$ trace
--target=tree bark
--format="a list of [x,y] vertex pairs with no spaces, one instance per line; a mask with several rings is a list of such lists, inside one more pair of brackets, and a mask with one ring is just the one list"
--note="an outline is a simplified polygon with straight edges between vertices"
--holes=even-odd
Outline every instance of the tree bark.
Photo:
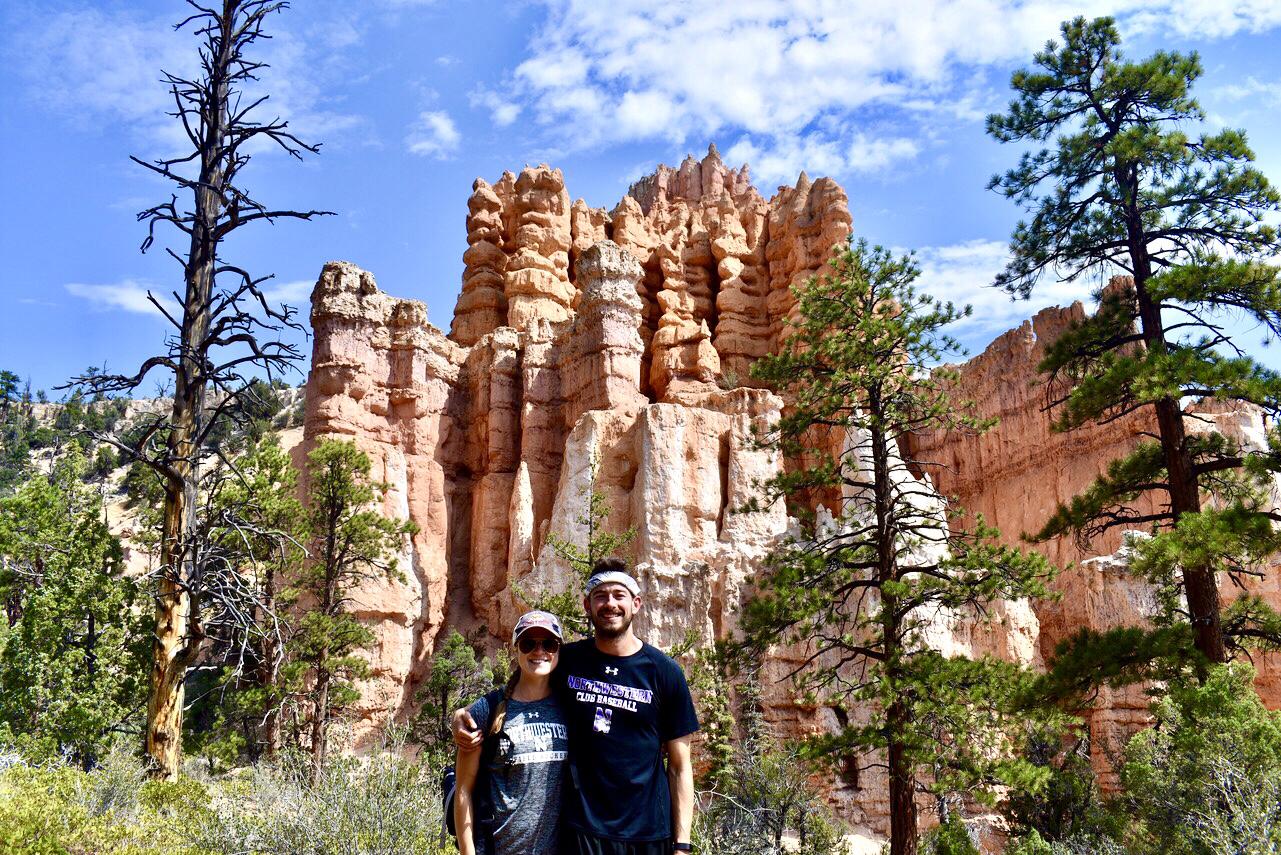
[[[187,494],[183,484],[166,484],[164,511],[164,536],[161,559],[163,570],[157,585],[152,665],[145,745],[153,776],[171,780],[177,777],[181,760],[181,742],[185,696],[184,681],[197,639],[190,637],[190,630],[196,626],[192,600],[184,576],[187,569],[189,547],[186,536]],[[178,463],[179,478],[185,467]],[[175,410],[179,410],[179,403],[175,395]],[[179,433],[179,427],[175,424],[174,435]]]
[[[315,697],[312,726],[312,781],[318,781],[326,761],[330,685],[332,677],[328,663],[330,648],[326,642],[320,648],[317,654],[315,667],[316,671]],[[337,546],[338,519],[342,513],[336,502],[329,515],[324,550],[325,584],[320,605],[321,613],[332,618],[338,611],[338,586],[341,570]]]
[[[281,742],[280,699],[277,695],[281,652],[275,633],[269,632],[264,635],[259,654],[259,679],[267,705],[258,737],[263,741],[263,754],[273,759],[279,752]],[[264,624],[271,625],[270,619],[276,609],[276,583],[275,572],[269,565],[264,574],[261,610]]]
[[[1199,486],[1188,445],[1180,401],[1165,396],[1154,405],[1170,491],[1170,510],[1175,524],[1184,513],[1195,513],[1201,510]],[[1195,646],[1210,662],[1219,663],[1228,661],[1221,624],[1221,604],[1214,569],[1202,566],[1184,566],[1182,570],[1189,617],[1193,629]],[[1127,220],[1136,296],[1143,340],[1150,353],[1161,353],[1167,350],[1160,305],[1151,300],[1146,284],[1152,273],[1141,217],[1135,204]]]
[[279,651],[274,639],[268,638],[263,645],[263,659],[261,671],[261,680],[268,706],[265,713],[260,735],[264,745],[264,752],[267,757],[274,758],[279,752],[281,745],[281,700],[277,695],[279,676],[279,669],[277,661]]
[[[917,855],[917,826],[914,773],[903,736],[911,725],[909,709],[899,695],[897,665],[902,648],[902,628],[898,613],[898,598],[881,588],[881,625],[885,672],[884,677],[893,700],[886,710],[886,745],[889,779],[890,855]],[[869,391],[867,406],[873,420],[869,432],[872,449],[874,498],[877,533],[878,579],[882,585],[899,579],[900,573],[897,561],[897,518],[887,435],[881,423],[885,407],[878,391]]]
[[327,663],[328,657],[328,647],[322,647],[317,656],[315,696],[311,734],[312,747],[312,777],[313,783],[319,780],[326,760],[327,746],[327,723],[329,708],[329,698],[330,676]]
[[896,701],[887,712],[887,729],[890,734],[887,753],[888,757],[890,826],[890,855],[917,855],[917,814],[915,800],[914,778],[904,742],[894,736],[909,725],[906,705]]
[[153,774],[170,779],[176,777],[180,763],[185,677],[200,643],[198,604],[193,602],[190,593],[201,569],[197,538],[200,470],[198,440],[206,403],[205,346],[211,319],[211,297],[215,276],[217,227],[223,206],[221,194],[228,95],[227,75],[233,49],[234,2],[223,5],[221,51],[211,62],[210,85],[212,96],[202,115],[205,125],[201,148],[200,184],[196,192],[197,215],[193,221],[185,270],[186,286],[181,337],[183,348],[176,375],[167,450],[170,471],[165,490],[162,560],[163,573],[157,592],[156,627],[145,751],[153,761]]

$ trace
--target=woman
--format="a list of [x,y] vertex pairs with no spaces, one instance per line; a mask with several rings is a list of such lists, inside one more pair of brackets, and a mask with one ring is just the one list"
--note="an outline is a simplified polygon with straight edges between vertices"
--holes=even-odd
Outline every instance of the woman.
[[485,695],[468,708],[473,720],[486,731],[485,743],[481,751],[459,752],[456,761],[455,824],[460,855],[558,855],[562,785],[566,770],[568,744],[564,718],[550,680],[559,659],[562,631],[557,617],[545,611],[531,611],[521,616],[513,632],[512,642],[518,669],[505,688]]

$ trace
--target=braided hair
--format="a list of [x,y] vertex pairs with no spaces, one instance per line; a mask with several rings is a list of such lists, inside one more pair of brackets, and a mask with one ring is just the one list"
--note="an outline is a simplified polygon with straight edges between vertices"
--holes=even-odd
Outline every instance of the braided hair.
[[520,679],[521,673],[518,666],[506,683],[502,700],[496,708],[490,730],[490,735],[497,735],[502,729],[505,723],[508,704]]

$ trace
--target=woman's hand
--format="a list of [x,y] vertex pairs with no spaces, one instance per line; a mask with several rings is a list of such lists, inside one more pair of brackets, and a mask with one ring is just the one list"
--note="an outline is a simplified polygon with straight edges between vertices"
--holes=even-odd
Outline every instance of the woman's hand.
[[471,753],[480,748],[484,740],[484,735],[466,708],[455,710],[452,716],[452,730],[454,741],[460,753]]

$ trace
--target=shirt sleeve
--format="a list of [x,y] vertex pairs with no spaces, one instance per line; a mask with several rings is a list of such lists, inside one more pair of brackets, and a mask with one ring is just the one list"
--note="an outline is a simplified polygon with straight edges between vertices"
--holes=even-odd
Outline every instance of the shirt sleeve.
[[489,725],[492,712],[489,700],[489,696],[485,695],[476,700],[468,709],[469,712],[473,719],[483,732],[488,732]]
[[667,658],[663,663],[664,685],[659,721],[660,739],[665,742],[692,734],[700,729],[698,718],[684,672],[676,662]]

